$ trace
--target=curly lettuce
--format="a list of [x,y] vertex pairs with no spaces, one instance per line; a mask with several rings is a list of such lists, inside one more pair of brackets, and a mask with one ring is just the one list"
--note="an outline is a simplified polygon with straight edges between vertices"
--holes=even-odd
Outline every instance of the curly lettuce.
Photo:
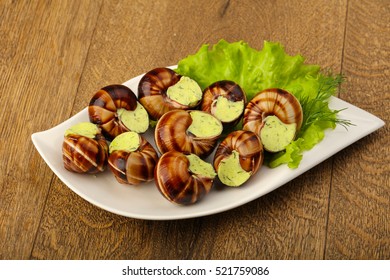
[[284,151],[266,156],[266,164],[272,168],[286,163],[290,168],[298,167],[305,150],[309,150],[322,140],[326,129],[335,127],[337,123],[347,126],[350,122],[336,118],[339,111],[329,109],[328,99],[337,92],[338,87],[343,80],[341,76],[322,72],[319,65],[305,64],[305,59],[302,55],[289,56],[280,43],[265,41],[262,50],[257,50],[250,47],[247,43],[242,41],[230,43],[222,39],[211,47],[206,43],[195,53],[179,61],[178,67],[175,71],[182,75],[188,76],[197,81],[202,89],[219,80],[231,80],[240,85],[246,93],[249,102],[259,91],[269,88],[282,88],[294,94],[300,102],[303,109],[304,121],[296,140],[289,144]]

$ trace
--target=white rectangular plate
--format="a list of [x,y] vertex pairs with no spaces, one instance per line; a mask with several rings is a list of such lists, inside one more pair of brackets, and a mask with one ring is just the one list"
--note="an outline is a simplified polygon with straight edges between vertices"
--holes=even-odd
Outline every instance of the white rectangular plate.
[[[172,204],[161,195],[153,182],[137,186],[123,185],[118,183],[109,169],[102,173],[97,175],[75,174],[64,169],[62,158],[62,143],[65,130],[74,124],[84,121],[89,121],[87,107],[83,110],[64,122],[48,130],[32,134],[32,140],[37,150],[48,165],[59,178],[65,184],[77,194],[89,202],[109,212],[128,217],[151,220],[171,220],[197,217],[219,213],[242,205],[260,197],[274,190],[330,157],[349,145],[383,126],[384,122],[375,116],[359,108],[337,98],[333,97],[330,101],[330,108],[335,109],[348,108],[339,113],[339,118],[350,120],[354,125],[347,129],[338,126],[333,130],[327,131],[324,139],[310,151],[305,152],[302,161],[297,169],[290,169],[286,166],[282,166],[272,169],[263,166],[256,175],[251,178],[246,184],[238,188],[228,188],[220,190],[212,189],[209,194],[196,204],[189,206],[180,206]],[[143,74],[123,83],[137,95],[138,83]],[[148,141],[154,145],[153,132],[151,129],[144,135]]]

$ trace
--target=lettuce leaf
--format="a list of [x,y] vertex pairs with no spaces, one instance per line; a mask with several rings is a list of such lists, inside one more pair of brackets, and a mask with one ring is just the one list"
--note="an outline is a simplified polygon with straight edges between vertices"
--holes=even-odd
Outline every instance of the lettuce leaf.
[[249,101],[257,93],[261,90],[274,87],[278,87],[299,94],[303,91],[307,93],[311,92],[315,92],[318,83],[317,79],[320,69],[319,65],[310,65],[304,64],[304,59],[301,55],[291,56],[286,54],[281,44],[265,41],[263,49],[260,51],[252,48],[246,43],[242,41],[230,43],[222,39],[210,49],[208,44],[203,45],[196,54],[187,57],[179,61],[176,71],[181,74],[189,76],[197,81],[203,90],[212,83],[224,79],[231,80],[239,84],[245,91]]
[[290,168],[298,167],[304,151],[309,150],[323,139],[325,129],[334,128],[337,123],[347,126],[350,122],[336,118],[338,111],[332,110],[328,107],[328,99],[337,92],[339,86],[343,79],[340,75],[333,75],[329,73],[323,73],[319,65],[305,64],[305,59],[302,55],[289,56],[280,43],[265,41],[262,50],[253,49],[244,41],[230,43],[225,40],[221,40],[211,47],[207,44],[203,45],[195,54],[186,57],[178,62],[178,67],[175,71],[182,75],[188,76],[197,81],[202,89],[219,80],[231,80],[240,85],[246,94],[249,102],[259,91],[269,88],[282,88],[294,94],[300,102],[303,109],[304,119],[301,129],[296,140],[289,144],[286,150],[275,154],[267,155],[266,163],[272,168],[286,163]]

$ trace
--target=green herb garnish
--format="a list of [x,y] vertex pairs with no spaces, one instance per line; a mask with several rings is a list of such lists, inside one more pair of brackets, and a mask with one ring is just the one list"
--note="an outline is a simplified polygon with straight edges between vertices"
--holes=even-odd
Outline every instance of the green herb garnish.
[[302,108],[304,113],[303,117],[303,121],[301,131],[298,135],[298,138],[306,131],[309,126],[313,124],[326,123],[325,125],[334,128],[337,124],[346,128],[351,125],[354,125],[350,121],[338,118],[337,115],[340,112],[346,109],[346,108],[339,110],[333,110],[329,109],[328,104],[330,97],[336,94],[336,91],[345,79],[341,74],[333,75],[329,70],[326,75],[319,75],[319,85],[317,93],[315,97],[311,98],[303,94],[297,97],[300,102]]

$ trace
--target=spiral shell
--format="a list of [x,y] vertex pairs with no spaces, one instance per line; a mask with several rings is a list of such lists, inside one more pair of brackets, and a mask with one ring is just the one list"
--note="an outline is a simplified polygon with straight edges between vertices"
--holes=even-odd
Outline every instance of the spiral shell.
[[171,151],[162,155],[156,166],[155,173],[155,182],[158,189],[163,196],[169,201],[177,204],[186,205],[192,204],[203,198],[211,190],[213,183],[213,178],[209,178],[192,174],[189,170],[189,161],[183,153],[176,151]]
[[131,111],[134,111],[138,105],[136,96],[129,88],[123,85],[108,85],[97,92],[90,101],[88,108],[89,117],[91,122],[97,124],[102,130],[105,136],[109,139],[113,139],[118,135],[129,130],[118,118],[117,110],[121,108]]
[[246,171],[246,172],[250,172],[252,176],[257,173],[263,162],[264,158],[264,150],[261,142],[258,136],[254,133],[250,131],[239,130],[231,132],[219,145],[214,156],[213,164],[216,171],[219,167],[222,161],[226,159],[234,152],[232,151],[237,151],[239,156],[239,163],[242,169]]
[[124,184],[137,185],[144,182],[148,182],[153,180],[154,176],[154,169],[156,164],[158,160],[158,154],[150,143],[143,137],[139,135],[140,139],[140,145],[137,150],[130,152],[125,151],[121,150],[116,150],[111,153],[108,159],[108,162],[110,169],[119,183]]
[[[192,153],[202,157],[209,155],[213,150],[220,134],[210,137],[198,137],[188,132],[189,127],[193,121],[190,114],[191,110],[172,110],[163,115],[158,122],[155,129],[155,142],[157,147],[161,154],[173,150],[185,153]],[[222,124],[221,126],[221,133],[222,131]],[[206,114],[210,114],[205,112],[204,112]]]
[[251,131],[259,135],[261,130],[264,125],[264,120],[267,116],[274,115],[278,117],[283,123],[289,124],[296,123],[296,131],[299,131],[303,120],[303,114],[301,106],[297,98],[290,93],[282,89],[273,88],[271,89],[267,89],[258,93],[247,105],[244,112],[243,125],[243,129]]
[[[212,84],[204,90],[203,97],[201,104],[201,110],[208,112],[216,116],[216,102],[219,97],[223,97],[232,102],[243,101],[244,107],[246,103],[246,95],[242,89],[239,85],[232,81],[226,80],[221,80],[223,81],[218,81]],[[232,120],[227,122],[221,121],[225,127],[231,127],[236,125],[240,120],[244,112],[244,109],[240,114],[238,114],[236,118]]]
[[108,155],[108,146],[106,140],[102,134],[97,134],[95,138],[91,138],[79,135],[71,134],[64,137],[62,148],[63,160],[64,166],[67,170],[78,173],[84,173],[95,174],[104,171],[107,163]]
[[178,74],[174,71],[168,68],[155,68],[144,75],[141,79],[138,86],[138,94],[140,103],[145,107],[149,114],[151,119],[158,120],[162,115],[171,110],[178,109],[182,109],[186,110],[194,107],[181,104],[171,99],[167,96],[167,92],[168,88],[178,83],[182,76]]

